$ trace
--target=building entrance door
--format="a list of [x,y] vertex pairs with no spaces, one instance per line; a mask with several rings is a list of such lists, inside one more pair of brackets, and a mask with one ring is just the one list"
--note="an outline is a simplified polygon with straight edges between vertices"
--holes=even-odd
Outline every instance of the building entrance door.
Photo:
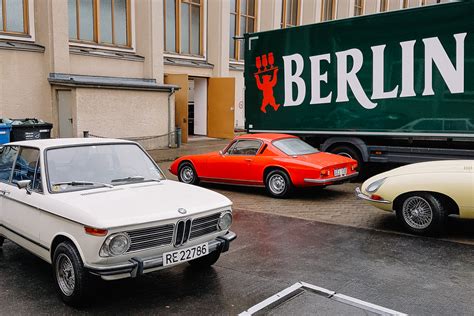
[[188,74],[166,74],[165,77],[165,83],[179,86],[180,88],[175,94],[175,122],[176,126],[181,128],[182,136],[181,141],[185,144],[188,140],[188,83]]
[[73,138],[73,129],[72,100],[72,94],[71,90],[58,90],[57,93],[59,124],[59,138]]
[[234,113],[235,91],[235,78],[209,78],[208,85],[208,137],[224,138],[228,138],[230,139],[234,137]]

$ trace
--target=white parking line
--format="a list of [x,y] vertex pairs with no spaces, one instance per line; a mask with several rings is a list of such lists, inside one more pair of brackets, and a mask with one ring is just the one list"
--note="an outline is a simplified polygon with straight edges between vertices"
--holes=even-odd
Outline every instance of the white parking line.
[[367,302],[342,294],[304,282],[298,282],[285,289],[246,310],[238,315],[241,316],[250,316],[265,309],[269,309],[284,302],[290,298],[305,291],[311,292],[329,299],[381,315],[387,315],[406,316],[406,314]]

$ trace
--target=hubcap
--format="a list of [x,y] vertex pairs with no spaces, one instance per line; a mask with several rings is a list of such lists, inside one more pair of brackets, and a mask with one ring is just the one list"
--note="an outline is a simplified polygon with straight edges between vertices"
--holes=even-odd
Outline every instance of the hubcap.
[[71,261],[68,256],[64,254],[60,254],[57,259],[56,264],[56,272],[57,280],[59,287],[64,295],[69,296],[73,294],[75,287],[75,274],[73,266]]
[[340,152],[336,154],[343,156],[344,156],[348,158],[353,159],[353,158],[349,153],[345,152]]
[[428,202],[424,199],[420,197],[415,196],[409,198],[404,202],[402,210],[404,221],[411,227],[417,229],[424,229],[428,227],[431,223],[433,219],[433,213],[431,207]]
[[272,176],[271,177],[269,180],[269,187],[272,193],[276,194],[280,194],[284,191],[286,187],[286,183],[284,178],[281,175],[277,174]]
[[186,183],[190,183],[193,181],[194,177],[194,173],[191,167],[187,166],[186,166],[181,169],[181,179]]

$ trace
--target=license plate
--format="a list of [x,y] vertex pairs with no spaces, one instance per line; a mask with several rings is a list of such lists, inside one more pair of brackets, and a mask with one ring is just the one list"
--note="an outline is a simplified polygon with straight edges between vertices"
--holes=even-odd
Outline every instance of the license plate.
[[174,251],[168,252],[163,254],[163,266],[166,266],[180,263],[195,259],[204,256],[208,254],[208,243],[204,243],[195,246]]
[[334,170],[334,174],[336,177],[343,176],[347,175],[347,168],[339,168]]

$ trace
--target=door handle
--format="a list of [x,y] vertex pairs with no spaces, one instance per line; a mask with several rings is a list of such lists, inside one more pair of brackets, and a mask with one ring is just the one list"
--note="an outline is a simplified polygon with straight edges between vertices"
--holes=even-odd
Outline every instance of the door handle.
[[252,162],[252,159],[248,158],[244,159],[246,162]]

